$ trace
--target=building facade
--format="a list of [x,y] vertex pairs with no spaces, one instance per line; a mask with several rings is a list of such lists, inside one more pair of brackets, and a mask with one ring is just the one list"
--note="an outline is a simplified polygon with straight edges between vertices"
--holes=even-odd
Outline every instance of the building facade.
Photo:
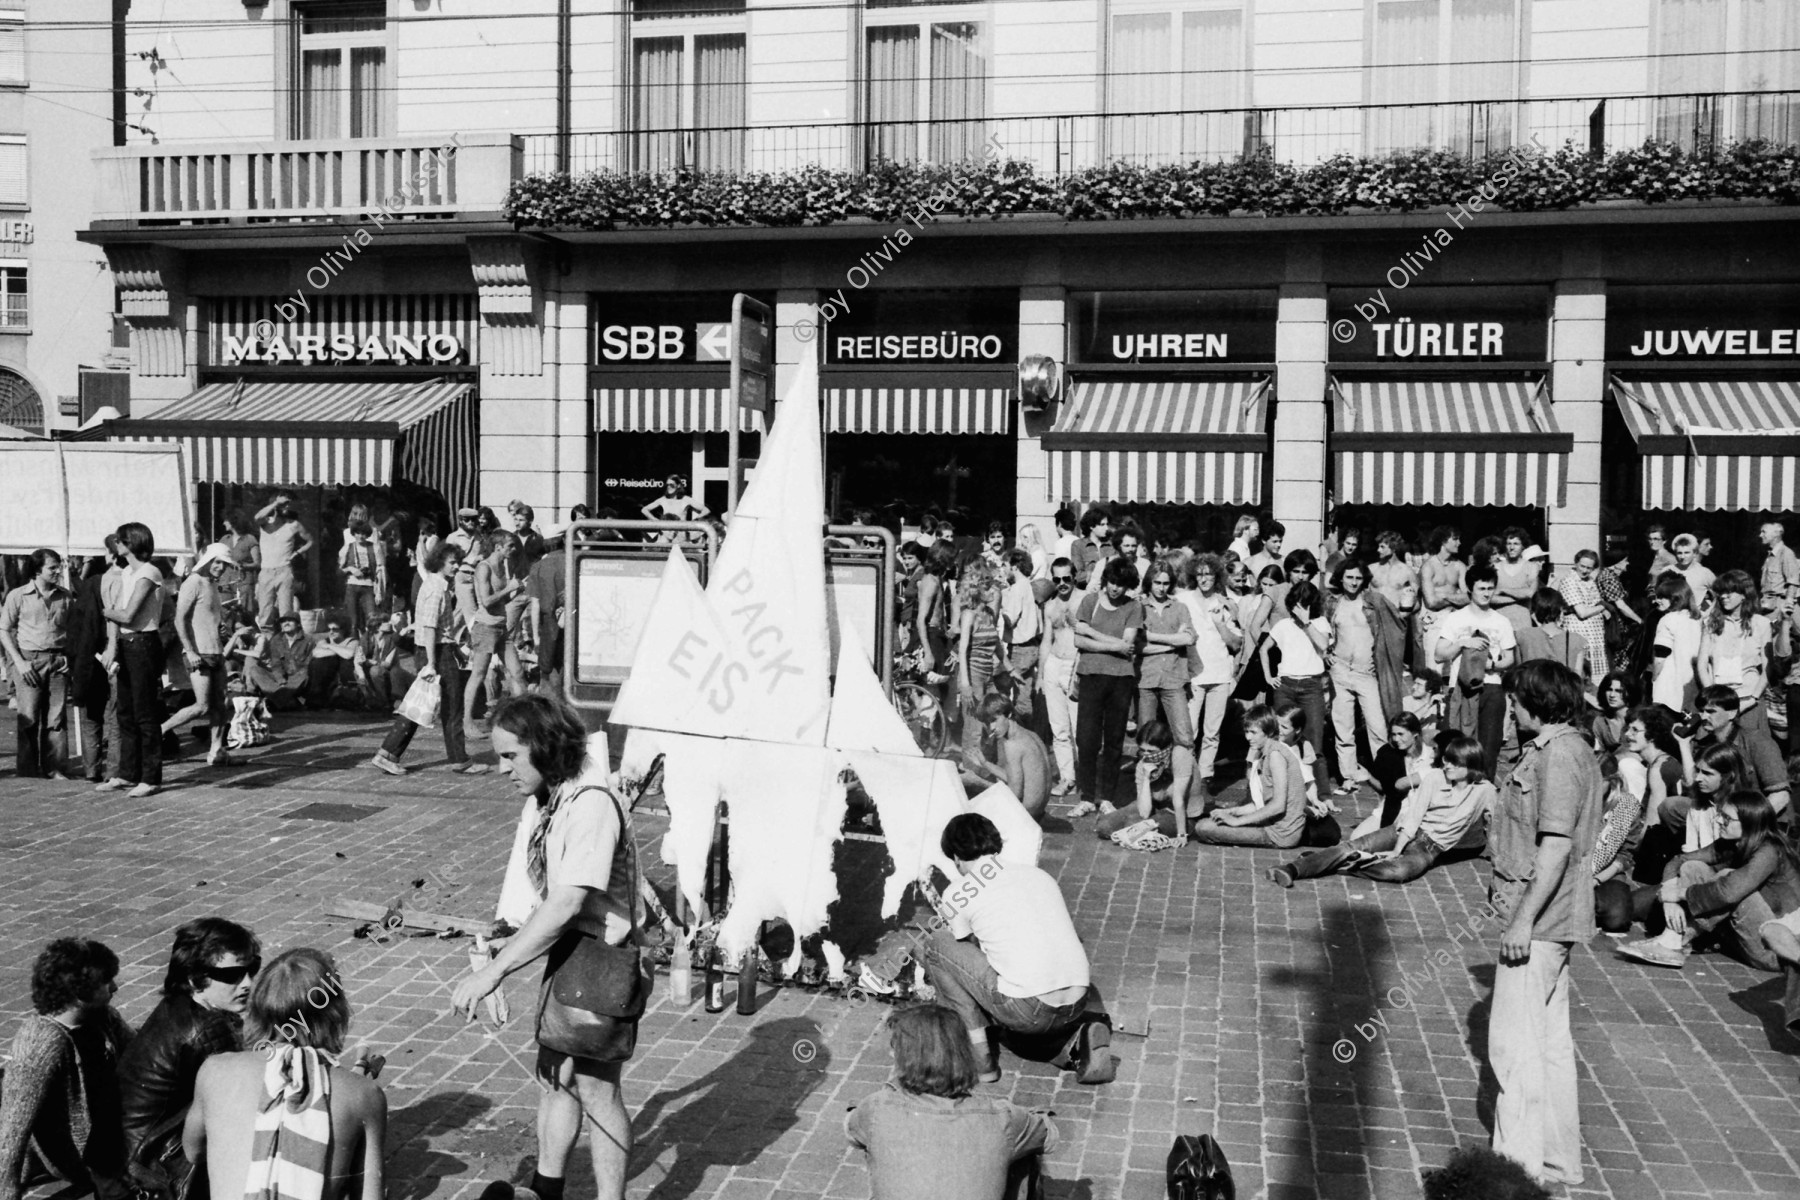
[[[1656,138],[1693,152],[1746,140],[1800,141],[1800,5],[1755,0],[1060,0],[999,4],[741,4],[662,0],[521,7],[492,0],[346,3],[198,0],[178,20],[131,11],[121,31],[127,146],[101,151],[90,241],[105,249],[131,336],[131,414],[112,435],[185,439],[215,516],[259,488],[388,489],[409,508],[521,499],[550,513],[597,501],[629,515],[675,470],[719,507],[729,420],[753,459],[761,416],[728,410],[723,332],[734,292],[760,297],[775,310],[777,385],[806,354],[821,358],[830,493],[841,512],[899,501],[1042,525],[1065,502],[1121,501],[1172,530],[1215,534],[1243,509],[1272,509],[1296,546],[1320,542],[1329,513],[1381,528],[1527,526],[1559,563],[1658,509],[1735,538],[1751,513],[1798,510],[1800,272],[1791,207],[1765,200],[1663,205],[1613,201],[1553,212],[1461,210],[1086,221],[1047,216],[696,227],[518,228],[503,212],[513,182],[548,169],[802,178],[809,169],[875,174],[888,164],[1029,161],[1041,175],[1257,157],[1298,165],[1426,148],[1497,164],[1569,143],[1602,155]],[[1061,396],[1043,410],[1020,407],[1014,372],[1028,354],[1060,364]]]

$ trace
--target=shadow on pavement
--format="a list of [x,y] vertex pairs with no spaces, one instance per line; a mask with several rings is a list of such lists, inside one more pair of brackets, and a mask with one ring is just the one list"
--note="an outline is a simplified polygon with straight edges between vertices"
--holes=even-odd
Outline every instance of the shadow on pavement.
[[1379,1087],[1389,1075],[1376,1058],[1386,1050],[1380,1043],[1392,1034],[1381,1021],[1393,1010],[1373,972],[1392,967],[1391,943],[1382,911],[1339,904],[1323,911],[1320,932],[1325,965],[1314,968],[1276,968],[1264,979],[1268,984],[1305,990],[1302,1012],[1311,1014],[1302,1030],[1305,1084],[1284,1107],[1271,1094],[1266,1115],[1285,1119],[1278,1153],[1311,1161],[1313,1174],[1269,1180],[1269,1200],[1332,1195],[1346,1175],[1364,1175],[1368,1159],[1384,1135],[1363,1126],[1362,1109],[1378,1104]]
[[435,1150],[429,1144],[433,1138],[475,1124],[494,1107],[488,1098],[472,1092],[444,1092],[425,1096],[409,1106],[391,1112],[388,1119],[387,1194],[391,1200],[424,1200],[438,1190],[439,1181],[469,1174],[469,1164],[454,1155]]
[[1485,998],[1475,1003],[1469,1011],[1467,1023],[1469,1052],[1479,1066],[1476,1114],[1483,1127],[1492,1134],[1495,1102],[1498,1092],[1498,1080],[1492,1069],[1488,1041],[1493,989],[1497,972],[1496,964],[1488,963],[1470,967],[1470,974],[1476,985],[1486,993]]
[[1778,974],[1752,987],[1727,994],[1730,1000],[1741,1009],[1760,1021],[1769,1046],[1772,1050],[1789,1055],[1800,1054],[1800,1038],[1787,1029],[1784,1017],[1785,975]]
[[[817,1021],[797,1016],[752,1025],[747,1042],[730,1058],[697,1080],[652,1094],[635,1113],[631,1178],[647,1173],[673,1150],[666,1172],[649,1191],[652,1200],[682,1200],[703,1187],[708,1170],[753,1164],[777,1138],[800,1123],[799,1105],[823,1082],[832,1059]],[[807,1118],[809,1123],[842,1119],[840,1113]],[[724,1173],[719,1171],[710,1184],[716,1189]]]

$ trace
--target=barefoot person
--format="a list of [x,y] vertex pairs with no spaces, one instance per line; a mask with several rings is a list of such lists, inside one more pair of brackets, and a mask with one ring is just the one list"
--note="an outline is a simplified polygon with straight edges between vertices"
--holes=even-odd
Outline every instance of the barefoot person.
[[594,1175],[600,1200],[622,1200],[633,1136],[620,1085],[621,1070],[635,1048],[637,1018],[575,1013],[589,1022],[573,1038],[560,1015],[570,1013],[549,990],[557,973],[599,959],[610,965],[626,956],[603,957],[605,948],[635,943],[642,918],[634,841],[621,804],[606,788],[578,783],[587,762],[586,730],[579,716],[559,697],[532,693],[508,698],[494,710],[493,748],[519,792],[537,801],[538,820],[526,850],[526,868],[540,901],[528,922],[489,965],[460,979],[453,994],[453,1007],[470,1013],[510,975],[548,954],[538,1025],[537,1075],[540,1088],[537,1163],[529,1189],[496,1182],[481,1193],[483,1200],[562,1200],[570,1157],[584,1124],[589,1126]]
[[276,957],[258,977],[248,1003],[245,1039],[254,1049],[211,1056],[200,1067],[181,1143],[187,1162],[204,1163],[211,1196],[335,1200],[383,1200],[384,1160],[387,1103],[382,1089],[361,1073],[363,1061],[350,1068],[339,1067],[352,1013],[332,957],[317,949],[295,948]]

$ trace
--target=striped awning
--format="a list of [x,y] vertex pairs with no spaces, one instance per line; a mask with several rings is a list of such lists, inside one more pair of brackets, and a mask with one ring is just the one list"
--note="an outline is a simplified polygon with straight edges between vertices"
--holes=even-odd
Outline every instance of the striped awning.
[[472,499],[478,442],[473,384],[436,379],[416,382],[342,383],[246,382],[209,384],[146,419],[109,422],[110,441],[176,441],[184,444],[191,478],[202,483],[389,486],[395,477],[396,441],[404,477],[440,491],[453,506]]
[[1010,434],[1013,390],[1007,387],[825,387],[825,430],[830,433],[966,434]]
[[1613,398],[1640,452],[1642,504],[1646,509],[1786,512],[1800,508],[1800,382],[1780,380],[1624,380],[1612,379]]
[[1048,499],[1054,503],[1108,501],[1213,504],[1259,503],[1262,497],[1263,458],[1267,447],[1267,378],[1227,380],[1139,381],[1084,381],[1076,382],[1053,426],[1042,439],[1049,460]]
[[[598,388],[592,393],[596,432],[683,433],[728,433],[727,414],[730,404],[729,388],[681,387],[652,388],[648,387]],[[761,414],[751,409],[740,409],[739,432],[758,432],[762,429]]]
[[1528,380],[1332,380],[1334,426],[1331,436],[1335,492],[1339,504],[1560,507],[1566,499],[1566,461],[1574,439],[1558,427],[1542,383]]

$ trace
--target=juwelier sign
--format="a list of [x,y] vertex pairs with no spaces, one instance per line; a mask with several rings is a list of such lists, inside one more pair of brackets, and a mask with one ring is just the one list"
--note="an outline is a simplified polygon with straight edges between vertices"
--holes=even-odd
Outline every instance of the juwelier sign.
[[1606,327],[1607,357],[1616,362],[1697,361],[1794,357],[1800,354],[1800,288],[1784,285],[1709,285],[1671,289],[1659,287],[1617,287],[1608,290]]

